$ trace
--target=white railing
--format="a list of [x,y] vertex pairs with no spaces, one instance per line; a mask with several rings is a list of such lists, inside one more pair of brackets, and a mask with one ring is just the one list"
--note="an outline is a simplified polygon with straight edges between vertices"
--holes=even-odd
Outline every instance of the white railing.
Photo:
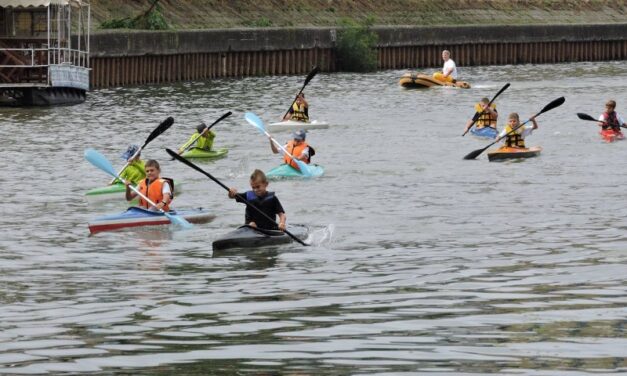
[[4,51],[15,51],[19,53],[14,53],[11,55],[19,55],[21,51],[21,56],[26,58],[30,57],[30,64],[25,63],[17,65],[0,65],[0,68],[25,68],[44,67],[48,66],[48,62],[35,61],[40,59],[40,57],[36,57],[36,52],[40,51],[43,52],[40,56],[44,59],[47,59],[48,48],[0,48],[0,53]]
[[[46,67],[52,64],[68,64],[87,68],[89,60],[88,52],[75,49],[61,48],[0,48],[0,54],[4,51],[13,52],[18,52],[11,54],[30,59],[30,64],[27,63],[15,65],[0,65],[0,68],[27,68]],[[37,52],[42,52],[38,57]]]

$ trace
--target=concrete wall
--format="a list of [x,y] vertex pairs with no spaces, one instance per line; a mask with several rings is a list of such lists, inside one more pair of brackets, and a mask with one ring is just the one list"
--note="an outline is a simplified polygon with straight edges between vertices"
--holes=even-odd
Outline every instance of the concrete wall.
[[[92,87],[103,87],[217,78],[262,75],[305,74],[316,64],[323,71],[336,71],[335,46],[337,30],[333,28],[264,28],[219,30],[100,32],[91,35]],[[603,25],[488,26],[422,27],[377,27],[373,29],[379,36],[378,53],[378,65],[380,69],[432,67],[441,65],[440,53],[442,49],[449,49],[459,66],[477,65],[566,62],[627,59],[627,23]]]

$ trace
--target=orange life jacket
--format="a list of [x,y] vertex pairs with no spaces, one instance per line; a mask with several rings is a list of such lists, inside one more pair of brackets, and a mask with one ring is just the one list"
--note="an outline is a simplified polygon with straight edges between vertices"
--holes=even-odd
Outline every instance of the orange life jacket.
[[[306,142],[302,142],[300,145],[296,146],[292,140],[287,143],[287,144],[285,149],[293,156],[296,158],[300,157],[303,151],[310,146]],[[286,154],[284,157],[284,163],[289,164],[294,168],[298,170],[298,165],[291,157]],[[309,154],[304,162],[308,164],[310,163],[310,156]]]
[[[174,188],[172,182],[171,184],[171,179],[164,178],[160,178],[148,184],[148,179],[144,179],[139,183],[138,190],[152,201],[153,203],[158,204],[163,201],[164,197],[162,192],[164,183],[169,183],[171,192],[173,192]],[[150,204],[140,196],[139,199],[139,205],[148,209],[149,209],[153,206]],[[163,207],[163,210],[167,212],[170,209],[168,204]]]

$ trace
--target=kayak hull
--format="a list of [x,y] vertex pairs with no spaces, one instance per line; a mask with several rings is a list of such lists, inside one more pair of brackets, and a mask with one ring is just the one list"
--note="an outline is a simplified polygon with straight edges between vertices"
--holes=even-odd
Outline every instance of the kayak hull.
[[497,134],[498,133],[496,129],[489,127],[485,127],[481,128],[472,128],[470,131],[471,134],[477,137],[483,138],[494,139],[496,138]]
[[495,161],[512,159],[525,158],[529,158],[538,156],[542,150],[541,147],[519,148],[503,146],[495,151],[488,153],[488,157],[489,161]]
[[[108,215],[96,218],[88,223],[88,228],[92,234],[105,231],[112,231],[127,228],[149,226],[167,225],[171,223],[169,219],[164,214],[147,210],[139,207],[130,207],[124,212],[117,214]],[[170,214],[175,214],[182,217],[191,223],[207,223],[214,219],[215,215],[210,214],[208,211],[201,208],[175,211],[170,211]]]
[[325,129],[329,128],[329,123],[322,121],[314,120],[310,122],[304,122],[292,120],[288,120],[286,121],[278,122],[269,124],[270,130],[275,131],[291,131],[303,129],[305,130],[318,129]]
[[267,179],[277,180],[284,179],[314,178],[322,176],[324,173],[324,168],[321,166],[313,164],[308,165],[311,172],[311,176],[306,177],[298,170],[287,164],[282,164],[266,172]]
[[619,140],[621,140],[625,138],[622,132],[621,131],[617,131],[610,129],[605,129],[607,130],[602,130],[601,129],[600,134],[603,140],[609,143]]
[[211,159],[215,159],[225,157],[229,150],[225,148],[216,149],[208,151],[203,149],[197,148],[192,148],[180,155],[186,158],[194,158]]
[[[282,231],[274,230],[261,230],[247,225],[243,225],[232,231],[221,236],[212,243],[213,250],[217,251],[236,248],[255,248],[292,243],[293,239]],[[306,239],[308,232],[308,227],[300,225],[288,226],[288,231],[298,238],[302,240]]]
[[427,88],[437,86],[447,86],[451,87],[464,88],[466,89],[471,87],[469,83],[464,81],[448,82],[440,81],[435,79],[431,76],[419,73],[406,73],[400,77],[399,83],[402,87],[407,88]]

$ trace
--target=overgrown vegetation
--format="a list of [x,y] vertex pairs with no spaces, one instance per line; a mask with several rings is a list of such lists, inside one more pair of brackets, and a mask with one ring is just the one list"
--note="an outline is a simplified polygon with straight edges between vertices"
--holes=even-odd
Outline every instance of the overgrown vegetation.
[[244,26],[261,28],[266,27],[272,27],[273,25],[272,21],[269,19],[265,17],[261,17],[261,18],[255,20],[243,22]]
[[161,7],[158,5],[159,0],[154,0],[149,9],[145,12],[133,18],[128,17],[124,18],[107,20],[101,23],[100,28],[103,29],[132,29],[155,30],[165,30],[170,28],[165,18],[162,13]]
[[363,21],[359,23],[348,19],[343,19],[340,24],[341,28],[338,31],[336,47],[336,53],[339,71],[362,72],[366,72],[375,71],[377,67],[377,53],[375,49],[378,41],[378,36],[370,29],[374,23],[374,17],[368,17]]

